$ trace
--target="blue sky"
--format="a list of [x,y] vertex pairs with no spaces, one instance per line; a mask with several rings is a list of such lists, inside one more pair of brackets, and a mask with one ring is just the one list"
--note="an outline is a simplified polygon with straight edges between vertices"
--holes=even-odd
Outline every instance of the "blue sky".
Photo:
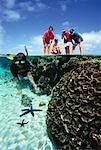
[[[42,36],[43,32],[47,30],[48,26],[52,25],[57,38],[59,38],[60,44],[64,54],[64,51],[63,44],[60,37],[61,35],[62,29],[66,29],[69,30],[70,28],[74,28],[77,32],[81,33],[84,39],[84,54],[92,54],[101,55],[101,0],[1,0],[0,3],[0,53],[11,53],[16,54],[17,52],[24,51],[24,45],[26,45],[29,51],[30,56],[31,55],[42,55],[43,53]],[[79,52],[77,48],[76,54],[80,53]]]

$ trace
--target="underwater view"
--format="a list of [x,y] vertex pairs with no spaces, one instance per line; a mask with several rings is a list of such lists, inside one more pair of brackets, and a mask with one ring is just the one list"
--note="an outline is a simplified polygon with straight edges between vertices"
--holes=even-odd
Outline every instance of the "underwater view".
[[[11,66],[14,62],[4,57],[0,57],[0,150],[57,150],[61,149],[68,150],[87,150],[85,149],[94,150],[100,150],[101,146],[101,131],[100,127],[101,123],[101,101],[100,103],[101,93],[100,85],[101,79],[101,74],[100,70],[101,62],[101,56],[61,56],[48,56],[44,57],[38,56],[32,56],[28,57],[32,64],[33,64],[30,70],[34,84],[34,87],[29,81],[27,77],[20,77],[20,93],[15,78],[14,73],[12,73]],[[80,116],[85,116],[80,121]]]
[[0,150],[101,150],[101,0],[26,0],[0,0]]
[[[43,95],[39,96],[34,93],[29,89],[27,81],[25,87],[23,86],[22,92],[24,96],[20,95],[17,95],[16,86],[15,82],[12,79],[12,75],[10,72],[9,67],[7,68],[8,63],[11,63],[5,59],[7,58],[0,58],[0,149],[5,150],[46,150],[53,149],[50,141],[47,135],[46,130],[45,118],[46,116],[47,105],[51,97],[49,96]],[[35,114],[34,118],[29,112],[29,114],[21,117],[19,116],[24,112],[20,111],[25,108],[29,108],[32,104],[34,110],[35,109],[41,109],[42,111],[37,112],[33,113]],[[24,122],[28,122],[29,123],[21,127],[21,125],[16,123],[21,123],[24,118]],[[40,106],[41,102],[44,105]]]

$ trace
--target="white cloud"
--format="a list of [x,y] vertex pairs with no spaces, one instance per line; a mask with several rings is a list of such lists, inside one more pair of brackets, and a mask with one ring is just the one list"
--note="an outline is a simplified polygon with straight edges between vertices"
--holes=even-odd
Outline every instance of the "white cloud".
[[67,5],[66,4],[62,4],[61,7],[62,11],[66,11],[67,9]]
[[42,35],[39,35],[33,38],[33,43],[36,45],[42,45]]
[[[23,1],[22,3],[22,1],[12,0],[1,0],[0,7],[0,20],[2,20],[2,22],[7,21],[19,21],[17,20],[21,19],[21,15],[23,20],[24,19],[25,13],[24,11],[30,12],[35,11],[33,12],[38,12],[43,10],[49,8],[47,5],[40,0],[30,1],[32,0],[27,1]],[[17,5],[16,7],[16,3],[17,1]]]
[[14,8],[16,0],[0,0],[1,3],[0,4],[1,6],[7,9],[11,9]]
[[93,52],[99,54],[101,55],[101,31],[96,32],[94,31],[93,31],[89,33],[83,33],[82,35],[84,39],[84,41],[85,53],[87,53],[92,52],[93,55]]
[[[96,31],[98,32],[92,31],[94,32],[84,33],[83,32],[82,36],[84,40],[84,54],[101,55],[101,31]],[[43,55],[43,48],[42,35],[37,35],[39,36],[36,36],[32,38],[31,39],[29,44],[27,45],[26,45],[30,56],[31,55]],[[25,52],[24,48],[25,44],[21,44],[17,46],[14,48],[9,49],[11,50],[7,50],[7,53],[17,54],[19,52]],[[61,35],[57,34],[56,33],[55,38],[57,38],[59,41],[62,53],[63,54],[65,54],[64,46],[63,41],[61,38]],[[77,47],[76,52],[76,54],[79,54],[79,51]],[[70,50],[72,48],[72,44],[71,46]],[[1,29],[2,31],[2,28]]]
[[22,10],[25,10],[31,12],[31,11],[35,11],[35,7],[31,1],[27,1],[29,2],[20,2],[19,5]]
[[66,21],[62,23],[62,26],[69,26],[71,24],[67,21]]
[[2,22],[3,22],[10,21],[8,22],[13,21],[18,21],[21,17],[20,12],[17,10],[15,8],[16,4],[15,6],[16,0],[1,0],[1,1],[0,5],[1,3],[0,8],[0,17],[2,18]]
[[[17,53],[21,52],[26,54],[25,50],[24,46],[25,48],[25,44],[20,44],[17,46],[12,48],[12,50],[10,50],[9,48],[8,53],[16,55]],[[32,46],[26,45],[26,49],[27,48],[29,53],[31,54]]]
[[35,11],[33,12],[37,12],[41,10],[47,9],[49,7],[47,5],[39,0],[35,0],[35,2],[31,1],[21,2],[19,2],[19,8],[20,6],[21,10],[25,10],[30,12]]
[[5,31],[2,25],[0,25],[0,49],[2,49],[2,47],[4,44],[4,39]]
[[40,1],[36,3],[36,6],[41,10],[47,9],[48,7],[48,6]]
[[60,6],[62,11],[65,12],[67,10],[68,6],[72,4],[72,2],[75,3],[81,2],[85,2],[89,0],[61,0],[58,2]]
[[67,10],[67,6],[70,4],[71,0],[62,0],[58,2],[60,6],[62,11],[65,12]]
[[16,21],[20,19],[21,18],[20,14],[16,11],[12,10],[5,10],[4,13],[4,19],[7,21]]
[[[94,54],[101,55],[101,31],[96,32],[92,31],[94,32],[84,33],[83,32],[82,36],[84,40],[84,54]],[[43,46],[42,39],[42,35],[40,35],[35,37],[34,36],[32,44],[33,50],[34,51],[31,51],[32,56],[33,54],[36,55],[43,55]],[[61,38],[61,35],[57,34],[56,33],[55,38],[57,38],[59,41],[62,53],[63,54],[65,54],[64,46],[63,42]],[[77,47],[76,54],[79,54],[78,48]]]
[[26,53],[25,52],[24,46],[26,45],[29,55],[43,55],[43,46],[42,39],[42,35],[37,35],[39,36],[35,36],[33,39],[32,37],[29,43],[29,44],[20,43],[20,44],[12,48],[8,49],[7,49],[6,53],[17,55],[16,54],[20,52]]
[[32,41],[33,51],[32,55],[42,55],[43,53],[43,48],[42,35],[37,35],[39,36],[34,37]]
[[2,0],[5,2],[5,6],[8,8],[13,8],[15,5],[16,0]]
[[69,21],[66,21],[62,23],[62,25],[63,29],[67,29],[67,31],[70,27],[70,25]]
[[73,1],[77,3],[78,2],[85,2],[89,0],[75,0]]

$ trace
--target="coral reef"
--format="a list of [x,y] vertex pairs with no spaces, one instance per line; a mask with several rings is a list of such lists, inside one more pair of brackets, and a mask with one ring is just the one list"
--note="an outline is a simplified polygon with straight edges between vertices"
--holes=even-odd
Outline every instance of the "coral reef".
[[51,57],[38,57],[34,58],[32,62],[33,62],[34,67],[33,67],[31,72],[32,72],[33,77],[35,81],[35,82],[40,89],[41,93],[44,94],[50,95],[53,87],[55,86],[63,75],[64,74],[69,71],[76,66],[76,62],[79,60],[75,57],[67,56],[69,57],[65,56],[53,56],[55,57],[49,56]]
[[52,97],[51,101],[49,103],[47,113],[47,117],[46,121],[48,133],[50,137],[59,149],[64,150],[100,150],[101,148],[101,67],[99,62],[93,61],[94,62],[86,61],[81,61],[75,68],[71,70],[64,75],[63,76],[54,88],[53,90]]

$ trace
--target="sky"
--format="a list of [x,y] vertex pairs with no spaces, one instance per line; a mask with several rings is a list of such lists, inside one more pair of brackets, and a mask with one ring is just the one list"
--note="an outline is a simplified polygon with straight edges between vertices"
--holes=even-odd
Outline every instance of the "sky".
[[[61,34],[63,29],[66,29],[68,31],[72,28],[74,28],[76,32],[80,33],[82,36],[84,40],[84,54],[86,54],[101,55],[101,0],[0,0],[0,53],[5,54],[9,53],[13,54],[17,54],[19,52],[24,52],[24,48],[25,44],[28,50],[29,54],[30,55],[43,55],[43,48],[42,37],[43,33],[47,30],[50,25],[52,25],[54,29],[55,37],[59,39],[60,44],[61,48],[63,54],[65,54],[63,43],[61,39]],[[76,54],[79,54],[79,51],[77,47],[76,52]]]

